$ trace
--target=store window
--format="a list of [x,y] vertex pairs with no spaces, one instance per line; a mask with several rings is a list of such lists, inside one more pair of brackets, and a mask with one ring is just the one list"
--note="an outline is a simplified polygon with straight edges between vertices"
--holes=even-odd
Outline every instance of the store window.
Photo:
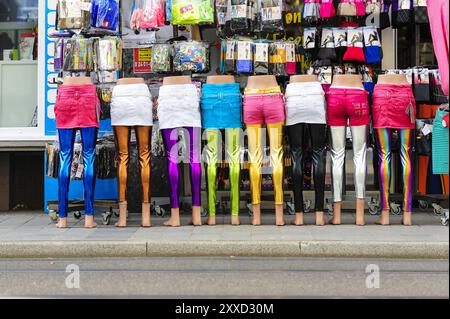
[[0,128],[9,128],[38,127],[37,116],[37,76],[38,72],[37,53],[37,37],[38,7],[38,1],[34,0],[0,0]]
[[415,66],[437,66],[437,62],[435,56],[431,32],[429,24],[415,24],[417,25],[400,28],[398,31],[398,69],[406,69]]

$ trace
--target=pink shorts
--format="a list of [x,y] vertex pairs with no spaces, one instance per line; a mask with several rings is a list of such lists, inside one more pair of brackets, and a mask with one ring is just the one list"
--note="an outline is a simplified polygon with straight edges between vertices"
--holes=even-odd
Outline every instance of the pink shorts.
[[320,12],[320,16],[322,19],[334,17],[336,15],[336,11],[333,2],[333,0],[323,0],[321,1]]
[[374,91],[373,98],[372,112],[374,128],[412,129],[415,129],[416,109],[416,104],[411,85],[399,85],[377,84]]
[[368,92],[362,89],[352,89],[331,87],[327,93],[327,106],[328,126],[347,126],[348,122],[350,126],[355,126],[370,125],[370,112],[368,100]]
[[284,123],[286,118],[285,117],[285,106],[283,96],[282,94],[273,95],[261,94],[253,94],[249,95],[245,95],[243,101],[244,123],[247,124],[267,124]]
[[96,85],[90,84],[83,84],[81,85],[63,85],[59,87],[56,102],[55,109],[56,123],[57,129],[87,128],[94,127],[99,127],[99,122],[100,102],[97,95]]

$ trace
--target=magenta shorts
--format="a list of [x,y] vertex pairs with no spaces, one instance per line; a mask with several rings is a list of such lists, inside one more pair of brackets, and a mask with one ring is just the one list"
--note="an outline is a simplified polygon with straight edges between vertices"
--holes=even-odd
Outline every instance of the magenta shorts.
[[374,128],[412,129],[415,129],[416,109],[416,104],[411,85],[399,85],[377,84],[374,91],[373,98],[372,112]]
[[333,0],[322,0],[320,6],[320,16],[322,19],[331,18],[335,16],[336,14],[335,6],[334,5]]
[[285,115],[285,106],[283,96],[282,94],[273,95],[261,94],[254,94],[250,95],[245,95],[243,100],[244,124],[267,124],[284,123],[286,118]]
[[327,93],[327,106],[328,126],[345,126],[349,123],[350,126],[355,126],[370,125],[370,110],[368,100],[368,92],[362,89],[352,89],[331,87]]
[[57,129],[86,128],[95,127],[99,127],[100,109],[101,105],[97,95],[96,86],[92,84],[82,84],[78,85],[61,85],[58,90],[55,108],[56,123]]

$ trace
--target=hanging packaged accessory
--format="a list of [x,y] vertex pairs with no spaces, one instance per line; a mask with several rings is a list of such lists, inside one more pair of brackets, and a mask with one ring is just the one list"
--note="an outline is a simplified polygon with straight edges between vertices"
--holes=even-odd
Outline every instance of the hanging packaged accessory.
[[285,43],[286,49],[286,71],[288,75],[293,75],[297,74],[297,70],[296,51],[296,46],[295,42],[287,42]]
[[237,45],[237,41],[235,40],[226,40],[225,43],[226,50],[225,54],[225,58],[224,73],[227,74],[232,74],[236,72],[236,61],[237,57],[236,53]]
[[431,99],[433,103],[440,104],[448,103],[448,100],[443,91],[442,86],[440,71],[438,70],[430,70],[430,79],[431,95]]
[[259,30],[263,32],[276,32],[284,30],[283,20],[283,16],[282,14],[284,9],[284,5],[282,0],[258,0],[258,6],[260,13],[260,23]]
[[217,32],[219,36],[219,37],[223,38],[230,34],[231,34],[231,25],[230,27],[231,19],[231,0],[216,0],[216,8],[217,28]]
[[381,9],[382,5],[381,0],[367,0],[365,6],[367,15],[375,14],[377,15],[381,14]]
[[205,72],[209,71],[209,44],[203,42],[193,41],[188,42],[174,42],[174,72],[183,72],[187,71],[196,72]]
[[254,28],[255,20],[255,2],[252,0],[231,0],[230,17],[231,15],[231,30],[236,31],[248,32],[252,32]]
[[320,19],[320,5],[319,0],[305,0],[304,3],[302,13],[302,17],[303,19],[307,24],[314,23]]
[[94,47],[94,39],[75,38],[65,40],[64,46],[63,63],[63,71],[72,72],[86,72],[95,70]]
[[366,63],[363,49],[364,47],[364,28],[348,28],[347,35],[347,43],[348,47],[342,61],[350,61]]
[[277,76],[287,76],[286,63],[286,44],[282,42],[276,42],[270,44],[269,49],[269,68],[270,74]]
[[172,0],[172,25],[186,25],[206,23],[214,23],[214,12],[212,0]]
[[392,12],[393,26],[394,29],[398,28],[402,26],[407,26],[413,23],[413,0],[393,0]]
[[152,73],[167,73],[172,71],[172,61],[173,49],[172,45],[168,44],[155,44],[152,49],[151,67]]
[[381,0],[381,8],[380,23],[380,27],[381,29],[385,29],[391,26],[390,9],[390,8],[392,4],[392,0]]
[[412,69],[413,75],[413,89],[415,98],[418,103],[426,103],[431,101],[430,88],[430,77],[429,68],[417,67]]
[[143,2],[141,19],[140,24],[140,28],[145,29],[153,29],[158,28],[165,25],[165,5],[163,0],[142,0]]
[[94,27],[114,31],[118,30],[119,14],[119,0],[94,0],[98,4],[96,24],[92,26]]
[[428,24],[429,22],[429,18],[427,4],[426,0],[414,0],[414,11],[415,23],[418,24]]
[[57,4],[57,21],[56,25],[58,30],[74,29],[76,30],[85,29],[89,27],[90,23],[91,0],[59,0]]
[[267,43],[255,43],[255,45],[254,70],[255,74],[260,75],[264,75],[269,74],[269,44]]
[[319,65],[324,66],[330,65],[337,61],[337,56],[335,48],[335,41],[333,31],[333,29],[329,28],[323,28],[322,31],[321,43],[320,48],[318,53]]
[[65,40],[64,38],[60,38],[55,41],[54,61],[54,71],[59,73],[63,70],[64,58],[64,44]]
[[253,43],[250,41],[238,41],[237,44],[237,55],[236,68],[238,73],[242,73],[247,74],[253,73]]
[[382,59],[382,50],[380,38],[378,31],[375,27],[364,27],[364,32],[365,48],[364,48],[366,63],[368,64],[381,63]]
[[347,28],[333,28],[333,32],[335,45],[335,49],[337,57],[337,62],[340,64],[344,63],[343,62],[343,58],[347,49]]

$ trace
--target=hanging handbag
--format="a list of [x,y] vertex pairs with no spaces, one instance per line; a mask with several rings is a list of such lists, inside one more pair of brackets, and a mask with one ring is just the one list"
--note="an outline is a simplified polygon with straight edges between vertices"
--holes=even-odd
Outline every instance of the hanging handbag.
[[429,69],[425,68],[418,67],[413,69],[413,80],[414,86],[413,84],[414,94],[417,103],[425,103],[430,102],[431,98],[430,91],[430,76]]

